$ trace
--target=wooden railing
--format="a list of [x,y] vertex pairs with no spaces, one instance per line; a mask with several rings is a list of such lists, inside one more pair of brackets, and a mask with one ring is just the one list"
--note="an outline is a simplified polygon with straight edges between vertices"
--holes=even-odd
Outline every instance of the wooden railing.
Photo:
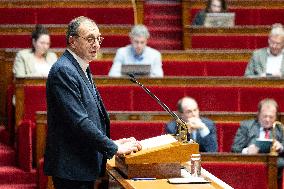
[[[218,164],[219,163],[237,163],[248,164],[250,165],[260,163],[266,166],[267,166],[267,172],[268,170],[267,176],[268,184],[269,188],[277,188],[277,156],[268,154],[246,155],[239,154],[233,153],[202,153],[202,162],[205,163],[214,163]],[[47,123],[46,118],[46,112],[37,112],[36,117],[36,162],[43,157],[44,151],[45,142],[47,127],[46,129]]]

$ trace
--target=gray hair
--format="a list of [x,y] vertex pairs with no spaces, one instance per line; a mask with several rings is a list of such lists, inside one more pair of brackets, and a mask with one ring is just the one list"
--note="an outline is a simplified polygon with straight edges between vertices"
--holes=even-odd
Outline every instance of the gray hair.
[[77,17],[70,21],[70,24],[69,22],[68,27],[66,33],[66,37],[67,45],[71,44],[69,42],[70,35],[71,36],[77,36],[78,34],[78,29],[81,24],[86,21],[92,22],[92,23],[96,24],[95,21],[87,17],[83,16],[78,16],[80,17]]
[[264,106],[270,105],[275,107],[277,112],[278,112],[278,110],[279,108],[277,103],[274,99],[270,98],[264,98],[266,99],[262,99],[258,104],[258,113],[260,113],[262,109],[263,105]]
[[275,24],[274,25],[273,23],[272,28],[270,32],[270,36],[277,36],[275,35],[280,36],[284,37],[284,28],[282,24],[278,23]]
[[138,25],[134,25],[136,26],[132,27],[130,34],[129,32],[129,37],[131,38],[141,36],[145,37],[147,40],[150,36],[150,34],[146,26],[140,24]]

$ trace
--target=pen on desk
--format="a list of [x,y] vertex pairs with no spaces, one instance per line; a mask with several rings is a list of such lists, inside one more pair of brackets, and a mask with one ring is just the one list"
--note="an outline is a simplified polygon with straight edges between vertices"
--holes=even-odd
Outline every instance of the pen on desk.
[[135,181],[144,180],[156,180],[156,178],[144,178],[140,177],[142,178],[133,178],[131,179]]

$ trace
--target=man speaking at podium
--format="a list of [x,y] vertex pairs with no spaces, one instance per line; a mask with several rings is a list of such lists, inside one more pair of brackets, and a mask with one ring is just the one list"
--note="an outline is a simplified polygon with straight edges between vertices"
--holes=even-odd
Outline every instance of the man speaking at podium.
[[[217,141],[216,130],[215,125],[213,121],[206,118],[202,117],[199,116],[199,110],[197,102],[193,98],[189,97],[183,97],[185,98],[180,99],[177,104],[178,111],[182,119],[190,126],[189,130],[191,134],[191,136],[190,137],[188,133],[188,139],[192,139],[198,143],[200,152],[216,152],[217,150]],[[177,131],[177,126],[176,121],[172,121],[166,125],[166,132],[171,134],[175,134]]]
[[53,182],[56,189],[93,189],[95,181],[103,170],[105,164],[105,160],[113,157],[114,155],[127,154],[141,149],[140,145],[134,138],[124,139],[113,141],[109,139],[110,129],[110,121],[107,113],[99,93],[93,82],[89,67],[89,63],[95,59],[103,39],[95,22],[87,17],[79,17],[74,19],[69,23],[66,35],[67,43],[67,49],[52,67],[49,73],[46,85],[48,130],[46,149],[44,158],[44,168],[45,174],[52,176]]

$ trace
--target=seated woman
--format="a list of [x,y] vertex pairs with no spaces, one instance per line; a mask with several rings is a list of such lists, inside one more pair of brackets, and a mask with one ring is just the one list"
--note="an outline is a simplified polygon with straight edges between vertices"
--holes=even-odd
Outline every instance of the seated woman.
[[205,9],[200,11],[196,14],[194,19],[192,23],[192,25],[197,25],[201,26],[205,24],[204,23],[206,13],[220,13],[227,12],[227,5],[225,0],[208,0],[207,3],[206,7]]
[[32,33],[32,47],[31,49],[27,49],[21,50],[17,53],[14,63],[13,68],[13,72],[15,77],[47,77],[50,69],[53,63],[55,63],[57,59],[57,55],[53,52],[50,52],[49,47],[50,49],[50,37],[48,31],[41,25],[36,25],[35,29]]

